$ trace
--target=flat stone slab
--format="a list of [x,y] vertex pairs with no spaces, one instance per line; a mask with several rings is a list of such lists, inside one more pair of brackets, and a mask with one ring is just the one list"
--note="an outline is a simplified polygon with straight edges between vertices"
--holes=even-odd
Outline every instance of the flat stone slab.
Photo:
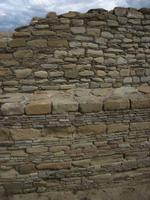
[[141,86],[137,88],[131,87],[127,87],[104,89],[75,89],[63,91],[51,91],[37,92],[32,94],[24,93],[8,94],[0,95],[0,115],[4,116],[15,115],[38,115],[57,114],[61,114],[73,112],[86,113],[92,113],[104,111],[122,110],[135,109],[150,108],[150,86]]

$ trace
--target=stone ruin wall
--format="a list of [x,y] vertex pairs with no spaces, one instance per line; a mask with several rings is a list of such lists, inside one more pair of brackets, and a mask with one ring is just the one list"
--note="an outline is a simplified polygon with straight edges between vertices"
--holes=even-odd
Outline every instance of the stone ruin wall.
[[[0,199],[5,200],[31,199],[48,200],[62,199],[77,200],[95,200],[100,198],[120,200],[129,199],[150,199],[149,189],[150,185],[150,89],[149,85],[150,77],[150,9],[137,10],[133,9],[117,8],[110,12],[99,9],[84,14],[71,12],[58,16],[54,13],[49,13],[46,18],[34,18],[29,26],[16,29],[12,39],[3,35],[0,40],[0,83],[1,87],[0,104]],[[93,188],[98,190],[88,194]],[[120,197],[120,188],[124,188],[122,193]],[[117,188],[114,195],[112,188]],[[35,90],[45,90],[44,92]]]
[[29,26],[16,29],[12,38],[5,39],[0,39],[0,91],[5,93],[10,92],[31,92],[36,90],[55,89],[67,89],[76,87],[89,88],[98,88],[119,87],[125,85],[136,86],[140,84],[149,84],[150,80],[150,71],[149,67],[150,61],[150,13],[149,9],[142,9],[138,11],[134,9],[117,8],[109,12],[101,9],[97,10],[92,10],[87,13],[80,13],[72,12],[58,16],[54,13],[49,13],[46,18],[33,18]]

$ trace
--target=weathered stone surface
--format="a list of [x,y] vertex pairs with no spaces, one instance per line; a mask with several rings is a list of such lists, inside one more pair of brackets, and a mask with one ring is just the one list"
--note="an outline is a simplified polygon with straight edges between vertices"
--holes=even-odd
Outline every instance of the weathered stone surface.
[[17,79],[22,79],[26,78],[31,75],[32,71],[32,69],[17,69],[19,70],[15,70],[15,74]]
[[48,114],[51,113],[51,101],[49,100],[50,101],[46,100],[36,100],[32,102],[30,102],[27,106],[26,104],[25,111],[27,115],[30,115],[44,114]]
[[53,111],[51,112],[56,113],[61,113],[70,112],[74,112],[78,111],[78,105],[77,101],[74,100],[74,99],[67,97],[69,98],[64,97],[64,98],[58,96],[58,97],[53,99],[52,102]]
[[20,174],[27,174],[34,173],[36,171],[35,166],[35,165],[31,163],[27,163],[24,165],[20,165],[17,167],[17,171],[18,170]]
[[48,40],[48,46],[54,48],[56,48],[59,47],[57,48],[62,47],[68,47],[68,41],[64,39],[56,39],[54,40],[53,38],[52,40]]
[[129,9],[127,16],[128,18],[139,19],[143,19],[144,17],[142,13],[137,11],[138,10],[133,9]]
[[24,114],[24,104],[22,103],[6,103],[1,106],[1,111],[3,115],[20,115]]
[[96,124],[86,125],[78,127],[77,132],[78,130],[78,133],[86,134],[89,133],[97,134],[101,134],[106,132],[106,125],[103,123],[98,123],[100,124]]
[[112,34],[109,32],[103,32],[102,31],[101,36],[108,39],[112,39],[114,37],[113,34]]
[[35,39],[37,40],[32,40],[28,42],[27,41],[27,45],[29,45],[29,46],[38,48],[47,47],[47,40],[43,39]]
[[47,78],[48,77],[48,73],[45,71],[36,71],[38,72],[34,72],[34,76],[38,78]]
[[23,39],[14,39],[12,40],[7,44],[11,47],[21,47],[26,45],[26,41]]
[[130,129],[133,130],[142,130],[140,131],[145,130],[150,130],[150,121],[146,122],[139,122],[131,123],[130,125]]
[[108,126],[108,130],[107,128],[108,133],[122,132],[125,132],[129,130],[129,125],[127,124],[119,123],[115,123],[113,124],[109,124]]
[[131,105],[132,109],[134,109],[139,108],[137,109],[144,108],[149,108],[150,106],[150,97],[146,97],[144,98],[142,97],[140,98],[136,96],[135,97],[131,97]]
[[10,132],[9,129],[5,128],[0,128],[0,141],[4,141],[9,140],[10,136]]
[[86,70],[79,72],[79,76],[83,76],[84,77],[89,76],[93,76],[94,74],[94,72],[89,70]]
[[25,58],[29,58],[33,56],[33,54],[32,50],[19,50],[15,52],[14,55],[16,58],[21,58],[19,59]]
[[115,15],[119,16],[123,17],[121,16],[126,16],[127,12],[127,9],[125,8],[117,7],[114,9]]
[[125,99],[120,99],[122,98],[118,99],[109,99],[104,102],[104,110],[120,110],[129,109],[130,107],[130,105],[129,100],[124,98]]
[[[55,35],[55,32],[48,30],[35,30],[37,31],[32,31],[32,34],[36,36],[50,36]],[[44,45],[45,42],[45,46],[46,45],[45,41],[42,41],[42,45]],[[39,46],[41,42],[38,42],[39,44]],[[30,45],[31,45],[31,44],[30,43]]]
[[103,104],[101,100],[93,96],[82,96],[84,97],[79,97],[77,98],[79,105],[79,109],[81,113],[97,112],[101,111],[102,110],[102,106]]
[[64,75],[64,72],[60,71],[51,71],[53,72],[49,72],[49,76],[52,77],[60,77]]
[[48,151],[48,147],[43,147],[39,146],[33,147],[35,146],[27,148],[26,152],[30,154],[40,154]]
[[36,129],[32,129],[33,128],[29,129],[14,129],[10,130],[10,133],[13,140],[29,140],[36,139],[40,138],[41,134],[40,130]]
[[71,32],[75,34],[80,34],[81,32],[81,34],[85,33],[85,28],[83,27],[71,27]]

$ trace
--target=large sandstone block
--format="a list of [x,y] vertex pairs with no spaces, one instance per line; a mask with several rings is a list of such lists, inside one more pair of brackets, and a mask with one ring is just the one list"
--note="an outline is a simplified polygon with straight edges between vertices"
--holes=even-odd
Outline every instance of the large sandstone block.
[[24,104],[22,103],[6,103],[1,106],[1,110],[2,114],[7,116],[8,115],[20,115],[24,114]]
[[130,107],[130,103],[128,99],[124,98],[121,98],[117,99],[109,99],[104,102],[104,110],[120,110],[129,109]]
[[59,113],[72,112],[77,112],[78,110],[78,105],[77,101],[74,100],[74,99],[67,97],[69,98],[63,97],[65,98],[60,97],[60,99],[58,96],[57,98],[53,98],[52,103],[53,110],[51,111],[54,113],[61,114]]
[[81,97],[77,98],[79,105],[79,111],[82,113],[87,113],[98,112],[102,111],[103,102],[99,99],[93,96],[92,97],[90,96],[85,97],[87,96],[83,97]]
[[49,100],[50,101],[46,100],[47,101],[43,100],[36,100],[32,102],[30,102],[30,103],[26,105],[25,109],[25,113],[28,115],[35,115],[50,114],[51,112],[51,101]]
[[150,97],[140,97],[142,98],[137,97],[133,97],[133,99],[131,96],[131,108],[134,109],[150,108]]

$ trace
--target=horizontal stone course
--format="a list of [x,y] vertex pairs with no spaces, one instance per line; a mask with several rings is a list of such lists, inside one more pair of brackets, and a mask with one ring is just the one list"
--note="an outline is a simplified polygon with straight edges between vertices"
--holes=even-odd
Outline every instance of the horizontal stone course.
[[[72,112],[91,113],[105,111],[118,110],[141,109],[150,107],[149,87],[145,87],[137,89],[130,87],[123,87],[115,89],[111,90],[108,89],[96,89],[90,90],[88,89],[84,90],[80,89],[69,90],[65,92],[60,93],[52,91],[45,91],[45,93],[39,95],[37,94],[32,95],[32,94],[23,94],[8,96],[11,99],[7,100],[3,99],[3,94],[0,98],[2,104],[1,107],[1,111],[3,115],[24,115],[22,114],[31,115],[38,115],[49,114],[53,113],[54,114],[58,114]],[[20,74],[22,77],[22,70]],[[145,94],[141,93],[144,92]],[[17,101],[18,103],[14,102]]]

